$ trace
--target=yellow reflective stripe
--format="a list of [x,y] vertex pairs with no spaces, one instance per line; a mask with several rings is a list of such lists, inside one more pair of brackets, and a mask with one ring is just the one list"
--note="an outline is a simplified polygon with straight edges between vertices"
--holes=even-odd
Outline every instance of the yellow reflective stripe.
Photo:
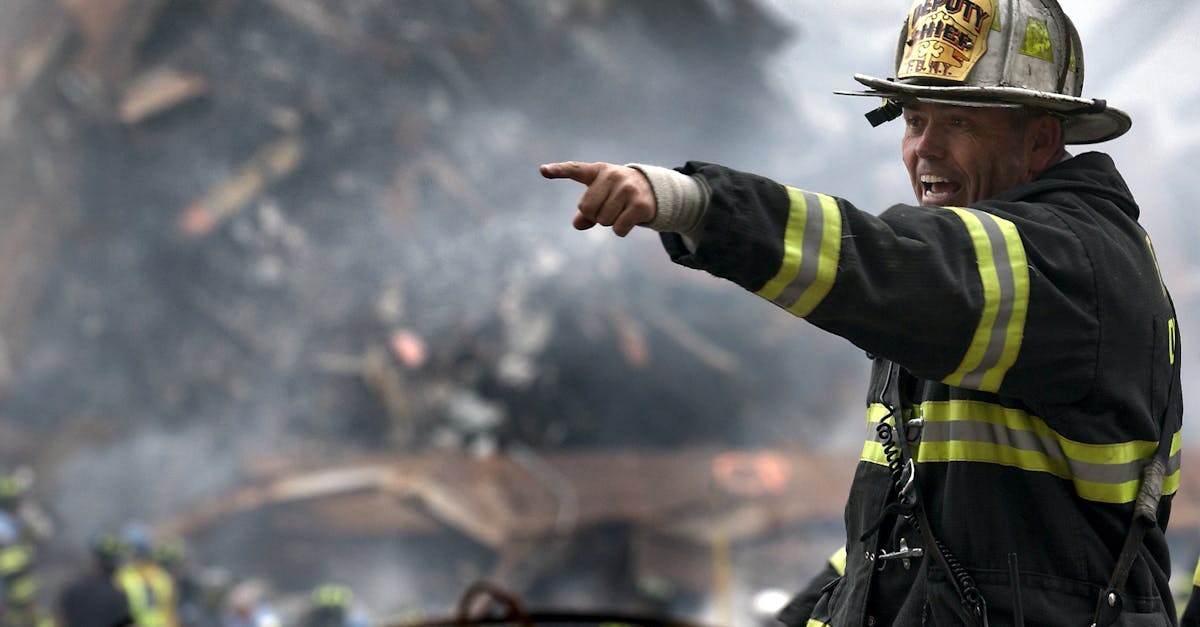
[[[918,410],[925,421],[920,442],[913,446],[917,462],[980,462],[1006,466],[1032,472],[1046,473],[1072,482],[1078,495],[1088,500],[1107,503],[1128,503],[1136,498],[1142,470],[1155,453],[1158,443],[1142,440],[1110,444],[1090,444],[1073,441],[1060,435],[1038,418],[1022,411],[980,401],[929,401],[920,405]],[[874,427],[888,412],[881,404],[873,404],[868,409],[868,432],[860,460],[887,467],[887,460]],[[1162,494],[1174,494],[1179,489],[1181,433],[1176,431],[1172,438],[1166,478],[1162,490]]]
[[[1140,480],[1136,479],[1117,484],[1107,484],[1088,481],[1076,478],[1074,482],[1077,492],[1081,497],[1093,501],[1117,504],[1133,502],[1136,498],[1140,488]],[[1164,478],[1162,494],[1167,495],[1174,494],[1178,490],[1180,474],[1178,470]]]
[[148,605],[147,592],[139,575],[132,567],[127,566],[121,569],[117,574],[117,578],[120,585],[126,592],[130,606],[131,612],[135,617],[145,612]]
[[1013,467],[1035,472],[1045,472],[1069,480],[1072,476],[1066,460],[1049,458],[1044,452],[1017,449],[1013,447],[984,442],[951,441],[945,442],[923,442],[919,444],[918,462],[946,462],[961,461],[982,462]]
[[977,266],[983,290],[984,302],[977,328],[961,364],[942,381],[949,385],[993,392],[998,391],[1005,375],[1016,360],[1020,348],[1028,308],[1029,282],[1027,261],[1019,233],[1011,222],[981,211],[953,207],[948,209],[954,212],[964,223],[976,252]]
[[[1147,459],[1152,456],[1157,447],[1157,442],[1137,441],[1109,444],[1092,444],[1077,442],[1063,437],[1051,428],[1041,419],[1019,410],[981,401],[956,400],[952,401],[929,401],[921,404],[919,410],[926,422],[952,422],[966,420],[985,423],[1011,430],[1028,430],[1039,436],[1056,440],[1065,457],[1091,464],[1124,464]],[[1181,448],[1181,434],[1177,432],[1173,437],[1171,453],[1175,455]],[[880,407],[879,415],[886,413],[886,409]]]
[[989,374],[992,380],[985,380],[985,386],[981,388],[990,391],[998,390],[1004,377],[1016,361],[1021,346],[1028,311],[1030,286],[1028,261],[1020,234],[1015,225],[1009,221],[993,216],[989,216],[996,222],[1003,236],[1012,279],[1013,298],[1010,315],[1005,330],[1001,355],[994,368]]
[[173,602],[173,584],[167,575],[155,566],[140,568],[136,565],[129,565],[122,568],[117,575],[119,583],[126,592],[131,613],[140,627],[166,627],[170,624],[169,607]]
[[22,604],[33,599],[37,591],[37,586],[36,581],[32,575],[28,575],[9,581],[6,585],[5,597],[11,602],[17,604]]
[[877,436],[875,425],[879,424],[888,414],[887,408],[878,403],[871,403],[867,409],[867,433],[860,460],[887,467],[888,463],[882,445]]
[[0,549],[0,574],[7,575],[17,572],[26,567],[31,562],[31,553],[24,544],[17,544]]
[[806,624],[806,627],[830,627],[829,623],[822,622],[818,620],[809,618]]
[[1168,320],[1169,346],[1169,362],[1171,365],[1175,365],[1176,349],[1176,339],[1177,333],[1176,328],[1177,326],[1176,319],[1173,317]]
[[784,254],[780,269],[756,294],[764,299],[774,301],[792,280],[798,272],[801,260],[803,237],[807,215],[805,200],[801,191],[790,187],[786,187],[790,203],[784,239]]
[[1200,560],[1198,560],[1193,576],[1193,586],[1200,587]]
[[834,282],[841,250],[841,213],[833,197],[788,187],[789,213],[785,230],[783,259],[779,271],[756,294],[800,317],[806,316],[814,310],[829,292]]
[[[988,463],[1011,467],[1030,472],[1043,472],[1072,482],[1076,493],[1086,500],[1114,504],[1130,503],[1136,499],[1140,485],[1140,479],[1132,479],[1117,483],[1108,483],[1086,480],[1074,475],[1066,461],[1054,459],[1040,452],[1021,450],[1010,447],[988,443],[968,442],[928,442],[919,445],[918,461],[923,463],[964,461]],[[1164,493],[1174,493],[1174,488],[1169,489],[1171,481],[1164,481]],[[1177,487],[1178,472],[1173,476]]]
[[847,554],[847,550],[845,546],[843,546],[833,553],[829,559],[829,563],[838,575],[844,575],[846,566]]
[[1165,477],[1161,495],[1173,495],[1177,492],[1181,482],[1181,471],[1177,469]]
[[816,276],[793,306],[788,308],[789,312],[799,317],[803,317],[811,313],[830,291],[835,280],[841,249],[841,215],[835,199],[828,195],[813,195],[818,198],[823,216],[819,251],[815,260],[816,266]]

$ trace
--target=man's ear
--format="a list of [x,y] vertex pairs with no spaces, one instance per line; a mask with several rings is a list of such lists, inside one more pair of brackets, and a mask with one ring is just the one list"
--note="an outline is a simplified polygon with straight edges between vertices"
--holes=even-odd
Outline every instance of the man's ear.
[[1043,114],[1035,116],[1030,122],[1027,129],[1029,144],[1029,148],[1031,152],[1030,167],[1031,178],[1035,178],[1051,166],[1059,161],[1063,152],[1062,133],[1062,124],[1060,119],[1050,114]]

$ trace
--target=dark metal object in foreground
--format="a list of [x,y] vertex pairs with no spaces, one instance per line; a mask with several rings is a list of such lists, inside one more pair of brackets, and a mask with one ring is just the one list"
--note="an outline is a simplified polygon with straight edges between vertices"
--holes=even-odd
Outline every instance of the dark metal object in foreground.
[[455,618],[413,622],[409,621],[385,621],[381,624],[390,627],[461,627],[471,625],[519,625],[523,627],[532,627],[536,625],[564,625],[620,627],[704,627],[697,624],[668,617],[597,611],[540,610],[534,611],[526,610],[518,598],[494,585],[486,582],[477,582],[469,587],[460,601]]

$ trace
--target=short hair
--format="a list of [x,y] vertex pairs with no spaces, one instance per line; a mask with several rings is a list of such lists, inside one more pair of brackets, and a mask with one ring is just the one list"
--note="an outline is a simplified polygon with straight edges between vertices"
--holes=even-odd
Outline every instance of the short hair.
[[[1029,127],[1032,121],[1043,116],[1047,116],[1058,120],[1061,126],[1066,121],[1066,117],[1061,114],[1044,109],[1028,106],[1022,106],[1010,109],[1010,119],[1013,130],[1019,133],[1024,133]],[[1060,149],[1065,149],[1065,134],[1060,134],[1059,145]]]

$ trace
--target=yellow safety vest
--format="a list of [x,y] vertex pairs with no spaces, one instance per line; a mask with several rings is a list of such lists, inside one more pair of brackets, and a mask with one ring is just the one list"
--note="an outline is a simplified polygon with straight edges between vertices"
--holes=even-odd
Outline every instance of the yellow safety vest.
[[169,574],[154,563],[137,562],[123,566],[116,573],[115,578],[118,585],[126,594],[129,601],[130,611],[135,623],[139,627],[178,627],[175,603],[174,583]]

